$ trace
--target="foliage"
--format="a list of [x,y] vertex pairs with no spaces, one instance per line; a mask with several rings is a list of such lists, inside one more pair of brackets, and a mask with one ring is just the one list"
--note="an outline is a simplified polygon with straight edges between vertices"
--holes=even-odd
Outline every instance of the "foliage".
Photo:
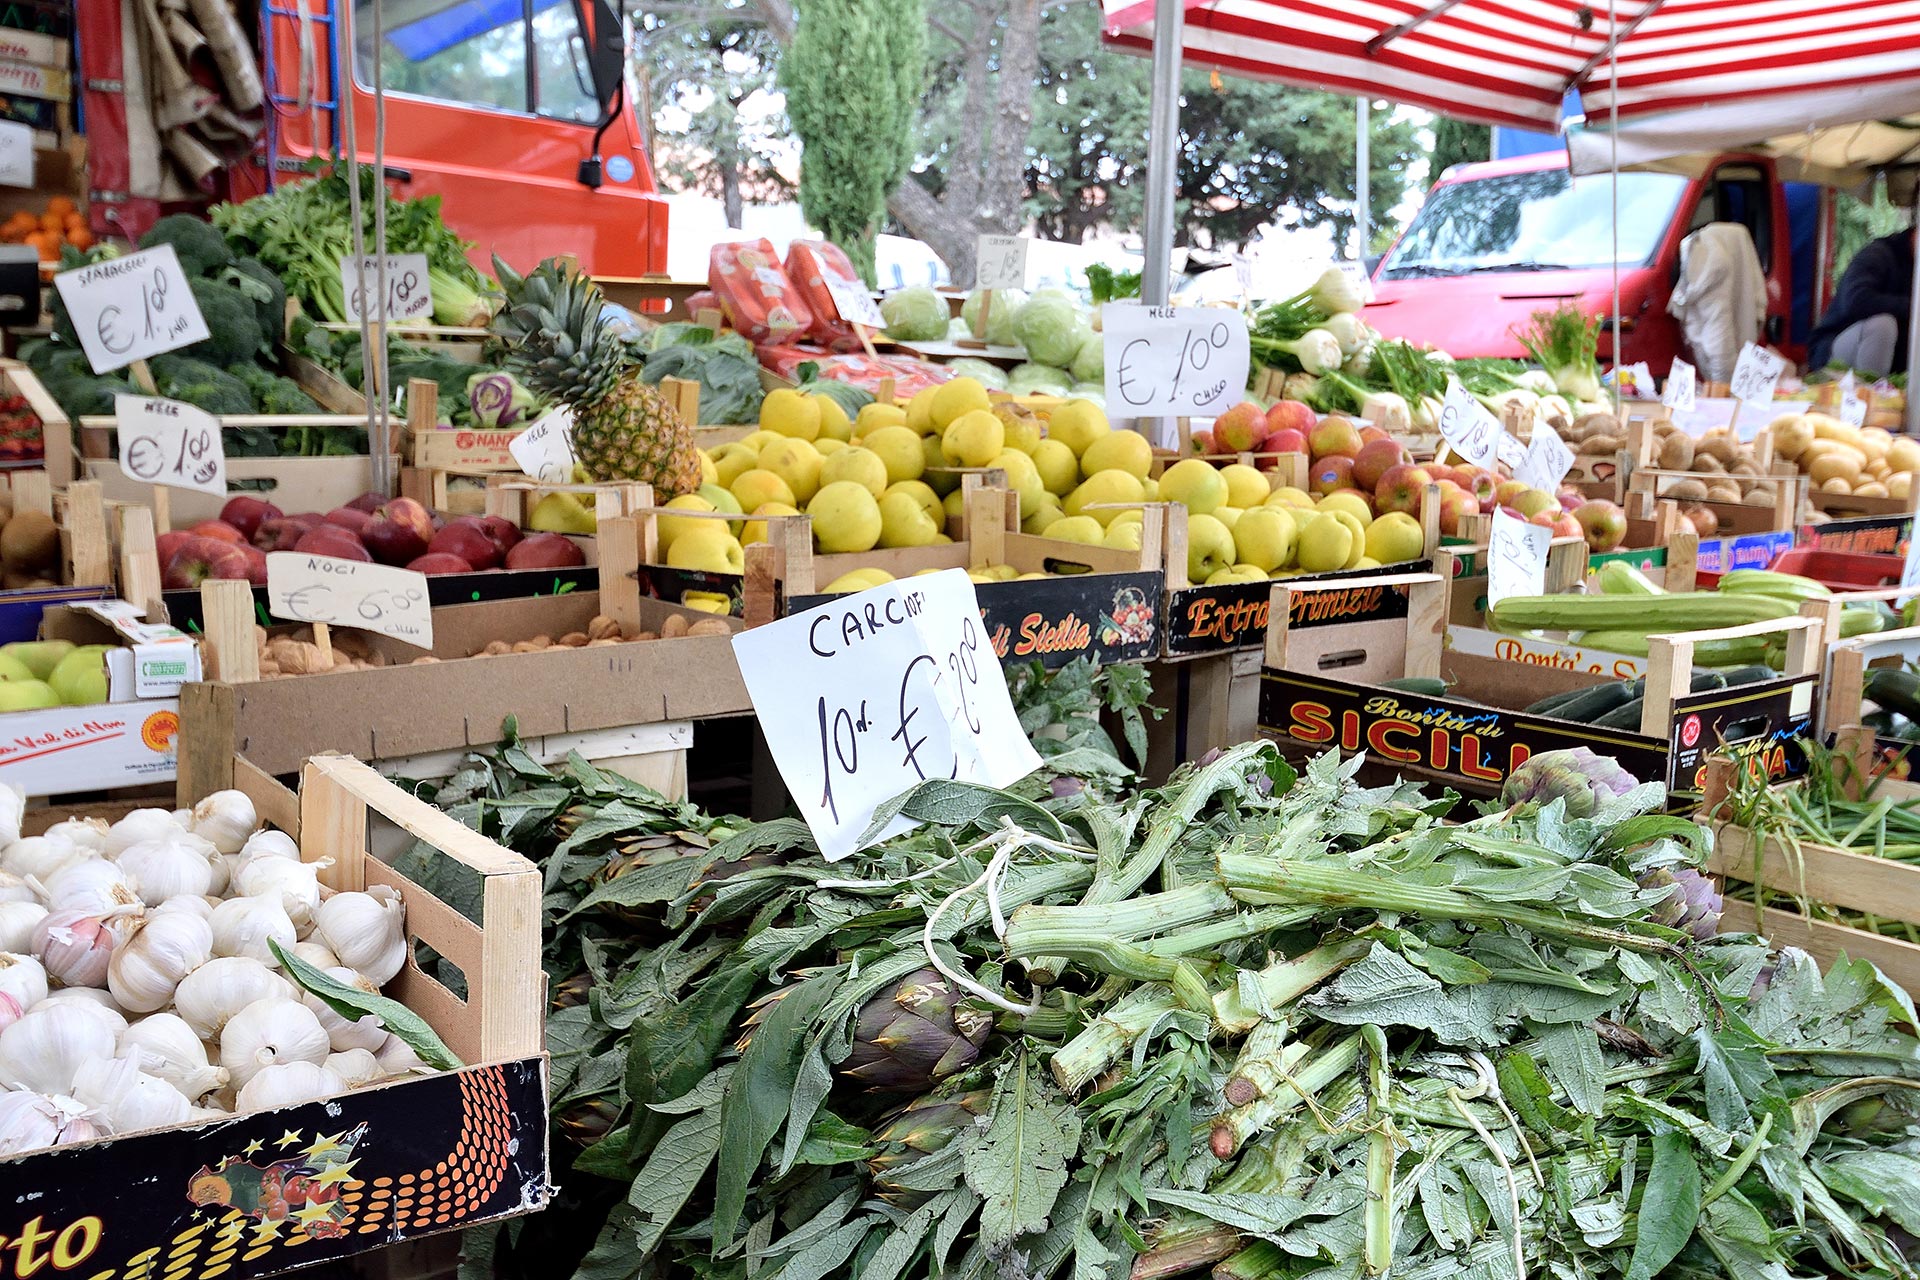
[[1433,144],[1429,167],[1429,178],[1436,178],[1447,168],[1460,164],[1484,162],[1492,158],[1492,132],[1490,126],[1468,122],[1445,116],[1436,116],[1433,125]]
[[675,11],[652,7],[636,15],[635,47],[640,51],[654,105],[655,166],[668,183],[723,200],[730,226],[740,227],[743,202],[766,203],[791,198],[794,189],[778,165],[789,131],[788,118],[772,93],[780,45],[743,0],[711,0]]
[[1891,201],[1884,182],[1875,181],[1869,199],[1863,200],[1848,192],[1835,192],[1835,213],[1833,279],[1838,280],[1855,254],[1873,239],[1888,235],[1910,224],[1910,212]]
[[750,344],[736,333],[716,335],[712,329],[684,322],[660,326],[649,335],[647,358],[642,368],[642,380],[653,385],[668,377],[690,378],[700,382],[699,419],[701,424],[736,424],[756,421],[764,394],[760,381],[760,367]]
[[1120,761],[1121,753],[1099,721],[1102,708],[1117,718],[1133,764],[1144,769],[1147,761],[1146,717],[1162,718],[1165,709],[1151,705],[1152,684],[1144,668],[1126,663],[1102,667],[1088,658],[1077,658],[1050,674],[1038,660],[1005,668],[1009,691],[1023,730],[1044,760],[1082,751],[1096,751]]
[[926,31],[923,0],[813,0],[806,7],[778,71],[795,132],[804,145],[799,198],[808,222],[844,249],[869,285],[875,280],[874,243],[889,195],[905,174],[910,154],[912,122],[924,89]]

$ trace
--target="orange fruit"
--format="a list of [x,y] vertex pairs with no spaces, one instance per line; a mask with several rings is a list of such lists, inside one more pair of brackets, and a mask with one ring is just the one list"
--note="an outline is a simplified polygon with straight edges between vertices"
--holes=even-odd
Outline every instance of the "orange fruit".
[[77,211],[75,203],[70,197],[56,195],[49,199],[46,206],[46,212],[63,216]]

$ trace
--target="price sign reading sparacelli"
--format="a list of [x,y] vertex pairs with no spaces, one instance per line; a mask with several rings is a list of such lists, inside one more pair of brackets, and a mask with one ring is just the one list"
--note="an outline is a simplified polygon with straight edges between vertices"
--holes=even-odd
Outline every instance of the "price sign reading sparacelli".
[[93,371],[100,374],[207,339],[209,332],[172,245],[156,247],[56,274],[54,280]]
[[1488,600],[1490,607],[1509,597],[1540,595],[1544,592],[1547,556],[1552,537],[1552,530],[1519,519],[1497,508],[1493,513],[1488,556]]
[[1695,392],[1696,373],[1694,367],[1685,361],[1676,357],[1673,361],[1667,383],[1662,395],[1662,404],[1671,411],[1692,410],[1695,406]]
[[1245,319],[1238,311],[1207,307],[1153,307],[1109,303],[1102,311],[1106,402],[1109,415],[1121,418],[1185,416],[1216,417],[1242,397],[1249,371],[1250,349]]
[[1558,487],[1574,463],[1574,455],[1550,425],[1536,419],[1524,457],[1514,471],[1515,478],[1550,493]]
[[115,421],[121,473],[141,483],[191,489],[222,497],[227,493],[224,455],[219,419],[197,407],[167,399],[115,395]]
[[1776,353],[1752,343],[1746,343],[1741,350],[1730,385],[1731,397],[1744,404],[1769,406],[1773,399],[1778,382],[1785,368],[1785,359]]
[[377,632],[423,648],[431,648],[433,629],[426,574],[385,565],[296,552],[276,552],[268,555],[268,612],[275,617],[312,623],[323,623]]
[[570,437],[573,421],[572,409],[562,406],[544,415],[509,442],[509,451],[526,474],[545,483],[565,483],[571,479],[576,459]]
[[[1002,788],[1031,772],[1041,761],[1019,726],[1000,666],[984,628],[974,587],[962,569],[903,580],[836,599],[832,604],[738,634],[732,641],[744,681],[780,772],[826,859],[839,860],[857,851],[880,805],[924,781],[947,778]],[[880,840],[918,825],[918,820],[898,814],[873,837]]]
[[978,238],[975,287],[981,289],[1024,289],[1029,238],[1022,236],[1000,235],[982,235]]
[[1495,466],[1504,429],[1501,423],[1456,380],[1450,380],[1442,405],[1439,424],[1440,433],[1450,447],[1472,464],[1490,470]]
[[364,272],[356,269],[353,258],[343,258],[340,264],[341,283],[348,320],[357,321],[363,317],[392,321],[431,318],[433,309],[428,260],[425,254],[398,254],[386,256],[386,303],[383,314],[367,306],[366,298],[378,296],[380,285],[378,257],[369,255],[360,259]]

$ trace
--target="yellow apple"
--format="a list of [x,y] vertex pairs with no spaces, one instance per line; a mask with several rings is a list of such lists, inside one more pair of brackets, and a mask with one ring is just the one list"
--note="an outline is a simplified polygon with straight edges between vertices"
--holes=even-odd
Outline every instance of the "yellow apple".
[[1227,505],[1245,508],[1261,505],[1267,499],[1270,489],[1265,473],[1243,463],[1234,463],[1221,468],[1220,472],[1228,487]]
[[1256,565],[1265,572],[1288,565],[1292,562],[1297,534],[1291,515],[1277,507],[1258,506],[1245,512],[1233,528],[1237,563]]
[[878,504],[870,490],[855,481],[843,480],[824,485],[808,503],[806,511],[811,520],[815,540],[821,552],[834,553],[865,551],[877,545],[881,532],[882,522]]
[[1203,583],[1214,573],[1235,563],[1236,550],[1233,534],[1229,528],[1211,515],[1199,514],[1188,517],[1188,534],[1187,573],[1190,582]]
[[1159,478],[1159,492],[1164,500],[1184,504],[1193,515],[1204,515],[1227,503],[1227,484],[1220,471],[1207,462],[1199,459],[1184,459],[1167,468]]

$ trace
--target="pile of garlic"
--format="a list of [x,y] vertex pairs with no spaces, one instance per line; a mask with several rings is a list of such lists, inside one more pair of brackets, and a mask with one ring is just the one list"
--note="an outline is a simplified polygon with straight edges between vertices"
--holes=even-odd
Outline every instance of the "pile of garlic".
[[394,891],[335,892],[319,884],[321,864],[302,862],[297,844],[281,832],[260,828],[251,801],[240,791],[215,792],[190,810],[138,809],[115,822],[70,818],[38,836],[20,837],[23,796],[0,785],[0,1156],[327,1097],[428,1068],[372,1015],[349,1022],[282,973],[270,939],[343,983],[374,993],[397,974],[407,958],[403,903]]

